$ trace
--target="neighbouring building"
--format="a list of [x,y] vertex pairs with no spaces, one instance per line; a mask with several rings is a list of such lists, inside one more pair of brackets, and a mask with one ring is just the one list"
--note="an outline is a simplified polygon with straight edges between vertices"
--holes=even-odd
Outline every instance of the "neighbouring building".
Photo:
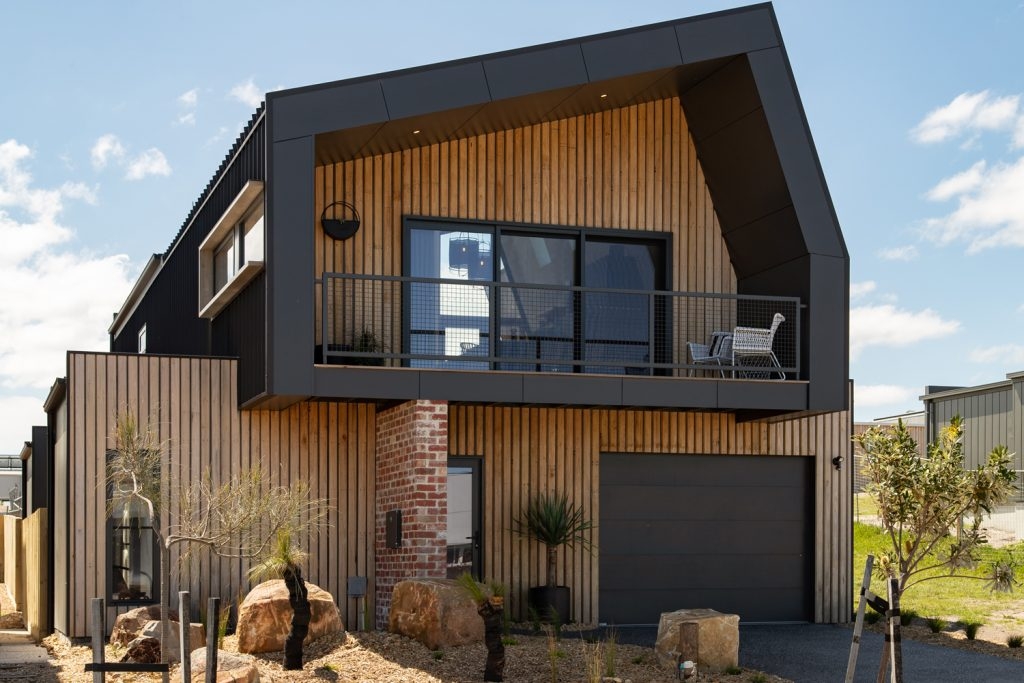
[[[563,491],[595,521],[593,554],[580,549],[559,557],[559,582],[572,588],[572,617],[582,623],[656,623],[660,611],[707,606],[753,621],[847,622],[851,607],[851,422],[847,335],[849,259],[772,8],[756,6],[389,73],[270,93],[226,156],[166,250],[154,256],[110,326],[111,353],[69,352],[66,372],[47,400],[53,457],[54,626],[65,635],[86,636],[88,599],[105,595],[113,611],[156,599],[156,559],[146,527],[107,519],[101,480],[116,414],[128,408],[155,425],[167,445],[166,481],[187,481],[208,468],[218,482],[259,461],[284,482],[302,478],[332,503],[329,533],[311,540],[308,578],[335,594],[347,624],[357,624],[358,603],[346,594],[348,577],[366,577],[375,623],[385,625],[393,585],[404,578],[441,576],[462,568],[509,584],[512,615],[525,619],[525,589],[544,582],[543,549],[509,531],[528,497],[540,491]],[[232,599],[247,588],[244,563],[203,559],[179,581],[199,605],[212,593]],[[691,344],[707,344],[722,357],[713,364],[696,361]],[[387,519],[401,514],[401,539],[388,538]]]

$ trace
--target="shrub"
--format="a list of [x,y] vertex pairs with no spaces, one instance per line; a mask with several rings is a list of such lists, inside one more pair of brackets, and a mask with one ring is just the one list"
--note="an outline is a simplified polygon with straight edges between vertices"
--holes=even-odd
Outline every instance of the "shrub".
[[975,640],[978,632],[983,623],[975,621],[967,621],[963,623],[965,635],[968,640]]
[[1024,635],[1016,634],[1007,637],[1007,644],[1009,648],[1020,648],[1024,643]]
[[440,649],[432,651],[433,660],[437,661],[442,660],[444,656],[444,652]]
[[881,614],[873,610],[869,610],[865,612],[864,619],[865,623],[869,624],[873,624],[877,623],[881,620],[882,616]]
[[902,626],[910,626],[913,622],[919,615],[915,610],[907,609],[905,610],[901,610],[900,618],[900,622]]
[[933,617],[932,618],[928,618],[926,622],[929,629],[932,633],[939,633],[945,629],[947,625],[947,621],[941,618]]
[[727,666],[724,671],[727,675],[738,675],[742,673],[742,668],[735,666]]

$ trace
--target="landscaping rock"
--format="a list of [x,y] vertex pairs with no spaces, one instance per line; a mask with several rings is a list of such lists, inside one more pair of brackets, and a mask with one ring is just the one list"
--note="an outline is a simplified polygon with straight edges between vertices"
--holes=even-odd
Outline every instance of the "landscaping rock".
[[[217,683],[259,683],[260,679],[259,672],[255,661],[252,656],[226,652],[222,650],[217,650]],[[192,654],[192,683],[204,683],[206,668],[206,647],[195,650]]]
[[[245,598],[239,607],[236,631],[238,635],[238,651],[245,653],[259,653],[283,650],[285,640],[290,629],[293,612],[288,597],[288,590],[283,580],[275,579],[256,586]],[[325,635],[345,632],[337,605],[330,593],[311,583],[306,582],[311,611],[311,618],[304,644],[308,644]]]
[[[160,661],[160,621],[150,620],[143,627],[141,633],[128,644],[126,654],[122,657],[121,662],[148,663],[156,663]],[[179,633],[178,622],[172,620],[170,632],[171,639],[168,645],[168,661],[172,663],[180,661],[179,650]],[[205,628],[202,624],[192,623],[189,627],[189,636],[190,652],[202,646],[205,642]]]
[[478,613],[476,604],[455,579],[417,579],[398,582],[394,589],[389,617],[389,630],[417,640],[432,650],[484,641],[484,624]]
[[678,666],[679,658],[696,661],[698,666],[720,671],[730,667],[738,666],[739,635],[738,631],[739,619],[738,615],[720,613],[710,609],[685,609],[661,614],[655,649],[660,666],[675,670]]
[[[160,619],[160,605],[151,605],[133,609],[117,616],[109,642],[113,645],[127,645],[141,634],[147,622]],[[178,616],[173,609],[169,614],[172,621],[177,622]]]

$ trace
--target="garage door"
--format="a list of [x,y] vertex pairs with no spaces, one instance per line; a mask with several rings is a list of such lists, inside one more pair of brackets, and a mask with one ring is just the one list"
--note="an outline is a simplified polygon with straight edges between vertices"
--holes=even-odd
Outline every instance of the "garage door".
[[683,608],[708,608],[740,615],[742,622],[808,621],[812,618],[813,458],[798,457],[602,454],[600,462],[599,618],[602,622],[620,624],[653,624],[662,612]]

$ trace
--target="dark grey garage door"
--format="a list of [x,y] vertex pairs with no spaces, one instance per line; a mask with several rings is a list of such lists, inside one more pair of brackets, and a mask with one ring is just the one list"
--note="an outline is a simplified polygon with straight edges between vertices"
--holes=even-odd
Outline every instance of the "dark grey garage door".
[[684,608],[708,608],[740,615],[742,622],[773,621],[810,621],[812,616],[813,458],[798,457],[602,454],[600,464],[599,618],[603,622],[621,624],[657,624],[661,612]]

